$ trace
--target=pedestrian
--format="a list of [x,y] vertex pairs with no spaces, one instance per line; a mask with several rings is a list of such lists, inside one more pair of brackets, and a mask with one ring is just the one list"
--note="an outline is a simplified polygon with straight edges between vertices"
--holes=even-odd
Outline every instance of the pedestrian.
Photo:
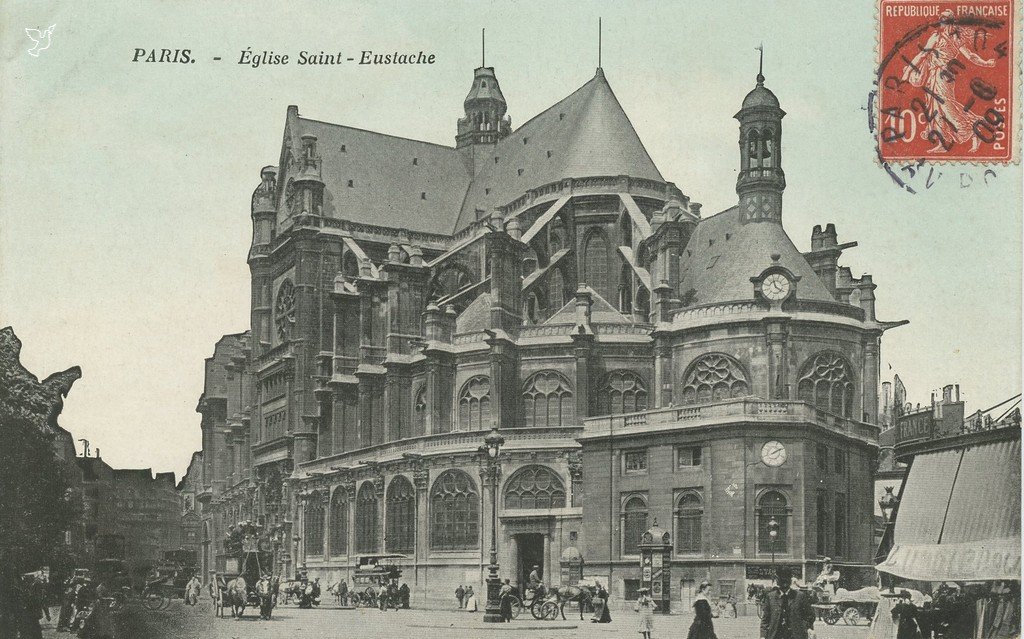
[[688,633],[687,639],[717,639],[714,630],[711,610],[711,606],[708,596],[711,585],[706,581],[702,581],[699,586],[696,597],[692,605],[695,616]]
[[186,605],[193,606],[197,605],[201,591],[201,583],[197,574],[193,574],[189,581],[187,582],[185,592],[185,601]]
[[64,581],[62,599],[60,611],[58,616],[57,629],[58,632],[66,632],[74,615],[74,606],[78,585],[77,578],[73,576]]
[[469,612],[477,612],[478,610],[477,600],[472,585],[469,585],[465,591],[465,609]]
[[348,603],[348,599],[349,591],[348,587],[347,578],[342,578],[339,584],[338,589],[339,602],[342,606],[346,606]]
[[905,590],[901,590],[899,599],[899,603],[895,604],[890,612],[893,620],[897,625],[896,639],[921,639],[922,635],[919,627],[918,616],[919,612],[917,608],[913,603],[909,591]]
[[611,619],[609,609],[609,594],[600,581],[596,581],[596,593],[593,599],[594,609],[594,613],[591,622],[600,623],[610,623]]
[[402,609],[410,609],[410,600],[411,592],[409,587],[404,581],[399,588],[399,596],[401,603]]
[[500,614],[503,622],[511,622],[512,618],[512,604],[513,590],[510,584],[510,580],[506,578],[499,591]]
[[653,599],[649,596],[650,590],[644,587],[637,590],[638,595],[637,600],[634,606],[634,611],[638,613],[638,631],[644,639],[651,639],[653,631],[653,613],[656,608],[656,604]]
[[776,573],[776,587],[769,591],[765,600],[765,610],[760,626],[760,639],[807,639],[809,630],[813,628],[815,615],[807,593],[792,588],[792,572],[787,566],[779,567]]
[[273,605],[273,587],[269,575],[264,573],[256,585],[256,592],[260,601],[260,615],[262,619],[271,620]]
[[466,592],[461,584],[457,586],[455,592],[455,596],[457,600],[459,609],[465,608],[465,600]]

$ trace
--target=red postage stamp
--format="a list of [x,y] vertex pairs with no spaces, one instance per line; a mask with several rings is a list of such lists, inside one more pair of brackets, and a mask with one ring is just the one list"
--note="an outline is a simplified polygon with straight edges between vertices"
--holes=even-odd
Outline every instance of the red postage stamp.
[[1016,0],[879,0],[879,54],[876,134],[881,161],[940,161],[1004,163],[1015,161],[1015,140],[1017,51]]

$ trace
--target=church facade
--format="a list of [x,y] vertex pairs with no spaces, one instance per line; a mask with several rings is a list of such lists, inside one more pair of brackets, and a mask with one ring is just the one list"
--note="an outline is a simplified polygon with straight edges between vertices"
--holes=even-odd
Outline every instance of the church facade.
[[[641,578],[637,542],[655,522],[671,533],[672,598],[685,597],[694,584],[709,578],[723,594],[762,579],[773,562],[810,570],[826,553],[840,563],[867,563],[872,558],[872,469],[877,455],[879,342],[889,323],[876,320],[871,276],[856,278],[837,262],[844,248],[831,224],[813,229],[810,252],[799,252],[783,229],[782,109],[760,75],[739,109],[738,205],[713,216],[661,175],[600,70],[579,89],[514,130],[493,68],[476,68],[452,148],[304,118],[289,106],[278,165],[265,167],[252,198],[253,241],[248,257],[252,278],[251,332],[224,340],[206,371],[203,467],[211,488],[196,497],[204,509],[204,564],[215,569],[217,541],[233,518],[258,520],[273,535],[275,561],[283,574],[306,573],[327,582],[352,577],[359,555],[398,554],[415,601],[450,599],[458,584],[482,588],[493,529],[502,575],[520,584],[535,565],[549,584],[591,575],[611,584],[612,598],[630,598]],[[479,448],[492,427],[505,437],[496,467]],[[210,375],[236,374],[211,393]]]

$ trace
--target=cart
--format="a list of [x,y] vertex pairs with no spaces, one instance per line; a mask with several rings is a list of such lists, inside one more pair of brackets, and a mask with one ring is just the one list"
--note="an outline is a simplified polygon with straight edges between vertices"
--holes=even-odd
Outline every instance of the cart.
[[879,589],[875,587],[868,587],[857,590],[851,591],[840,588],[835,593],[827,602],[819,599],[819,603],[812,604],[817,618],[829,625],[835,625],[841,620],[847,625],[853,626],[871,622],[880,599]]
[[[361,555],[356,558],[355,568],[353,578],[354,601],[356,606],[380,606],[380,597],[386,597],[388,584],[397,583],[402,575],[401,560],[407,559],[406,554],[391,554]],[[385,601],[383,607],[387,607],[390,602]]]

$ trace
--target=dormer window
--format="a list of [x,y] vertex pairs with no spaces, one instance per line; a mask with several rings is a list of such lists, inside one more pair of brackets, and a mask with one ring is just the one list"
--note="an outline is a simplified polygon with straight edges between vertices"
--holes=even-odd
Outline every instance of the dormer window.
[[517,173],[520,177],[523,174],[524,170],[525,169],[520,168],[518,170],[517,168]]
[[560,113],[559,116],[559,120],[563,120],[565,117],[565,113]]
[[485,187],[485,195],[489,195],[491,190],[489,187]]
[[495,156],[494,160],[495,164],[498,164],[499,160],[499,157],[497,156]]
[[486,80],[481,80],[481,88],[487,88],[487,84]]
[[552,156],[552,151],[548,150],[546,153],[547,158],[551,158]]
[[528,137],[524,137],[523,139],[523,143],[524,145],[528,144]]
[[344,144],[342,144],[340,148],[341,153],[342,152],[346,152],[346,145]]
[[351,179],[347,181],[347,185],[349,188],[353,188],[354,186],[354,180],[351,180]]
[[413,157],[415,158],[412,159],[412,163],[415,167],[415,165],[418,165],[418,158]]

